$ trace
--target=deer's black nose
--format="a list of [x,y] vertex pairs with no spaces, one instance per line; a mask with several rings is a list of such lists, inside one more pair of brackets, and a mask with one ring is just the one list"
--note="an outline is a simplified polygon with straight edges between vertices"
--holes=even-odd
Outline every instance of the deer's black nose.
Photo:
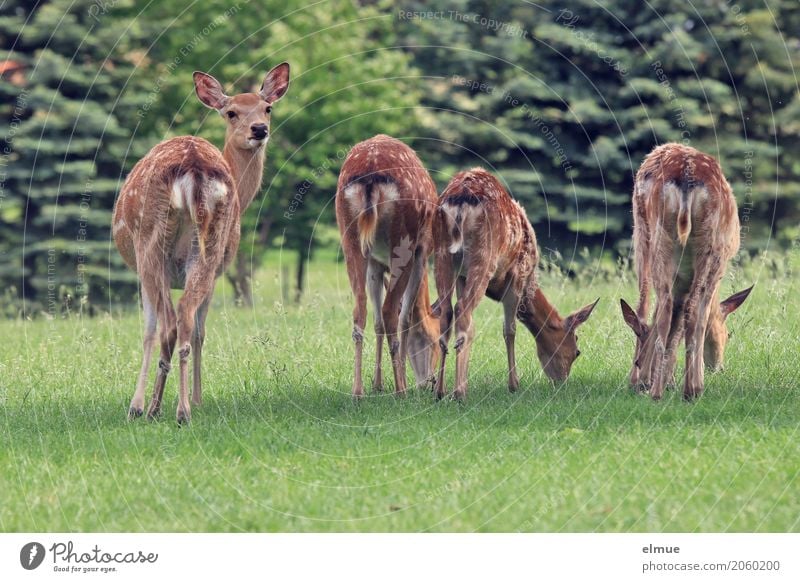
[[259,139],[263,139],[267,136],[268,132],[268,128],[266,124],[254,124],[250,126],[254,138]]

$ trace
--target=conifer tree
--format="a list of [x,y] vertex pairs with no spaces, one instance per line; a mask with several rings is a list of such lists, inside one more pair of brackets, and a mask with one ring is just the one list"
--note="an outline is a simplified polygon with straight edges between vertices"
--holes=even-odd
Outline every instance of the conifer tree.
[[104,12],[101,4],[87,0],[53,0],[49,2],[3,2],[0,35],[9,73],[4,73],[0,87],[3,97],[3,116],[6,121],[4,141],[0,252],[3,258],[0,282],[6,288],[13,286],[24,303],[26,316],[42,310],[54,316],[84,303],[97,304],[134,296],[135,276],[126,269],[110,244],[110,213],[124,170],[142,151],[132,140],[127,118],[133,113],[126,86],[131,70],[130,51],[139,39],[136,29]]

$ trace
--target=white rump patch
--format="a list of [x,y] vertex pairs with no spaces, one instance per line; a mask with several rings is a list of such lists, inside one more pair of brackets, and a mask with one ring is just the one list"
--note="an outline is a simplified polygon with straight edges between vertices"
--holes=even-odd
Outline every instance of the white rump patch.
[[352,201],[356,199],[358,195],[360,184],[356,183],[349,184],[344,190],[344,194],[345,198]]
[[382,201],[387,202],[396,200],[399,196],[399,192],[395,183],[391,182],[390,183],[382,184],[377,188],[382,194]]
[[170,202],[173,209],[181,209],[187,206],[187,200],[189,205],[190,205],[193,198],[194,178],[189,174],[184,174],[175,180],[172,187]]
[[705,203],[709,196],[709,193],[706,187],[698,187],[693,190],[693,205],[697,210],[697,207]]
[[222,181],[214,179],[209,181],[204,189],[207,197],[207,202],[215,204],[227,196],[228,190],[226,185]]
[[665,184],[664,184],[662,192],[666,208],[672,212],[676,212],[677,213],[680,207],[683,194],[681,189],[675,184],[670,182]]

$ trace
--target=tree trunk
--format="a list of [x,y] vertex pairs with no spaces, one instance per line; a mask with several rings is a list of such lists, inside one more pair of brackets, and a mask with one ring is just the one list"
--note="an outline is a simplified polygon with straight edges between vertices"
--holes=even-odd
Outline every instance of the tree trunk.
[[298,262],[296,276],[296,286],[295,303],[298,304],[300,303],[303,291],[305,274],[305,268],[307,260],[306,249],[301,248],[298,254]]
[[248,307],[253,307],[251,268],[249,263],[245,254],[240,251],[237,252],[233,263],[226,273],[226,276],[233,287],[234,291],[234,296],[236,303]]
[[[248,262],[246,254],[240,248],[230,268],[226,273],[227,278],[233,287],[234,291],[234,298],[237,304],[247,307],[253,307],[252,280],[255,270],[254,264]],[[273,220],[269,218],[263,221],[257,235],[257,243],[260,248],[265,248],[268,242]]]

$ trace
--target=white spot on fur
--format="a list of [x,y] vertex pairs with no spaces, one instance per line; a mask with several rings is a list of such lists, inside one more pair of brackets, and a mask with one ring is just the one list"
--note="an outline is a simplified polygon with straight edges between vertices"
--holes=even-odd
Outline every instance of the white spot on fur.
[[121,218],[119,221],[115,223],[112,230],[112,234],[115,235],[124,227],[125,227],[125,221]]

